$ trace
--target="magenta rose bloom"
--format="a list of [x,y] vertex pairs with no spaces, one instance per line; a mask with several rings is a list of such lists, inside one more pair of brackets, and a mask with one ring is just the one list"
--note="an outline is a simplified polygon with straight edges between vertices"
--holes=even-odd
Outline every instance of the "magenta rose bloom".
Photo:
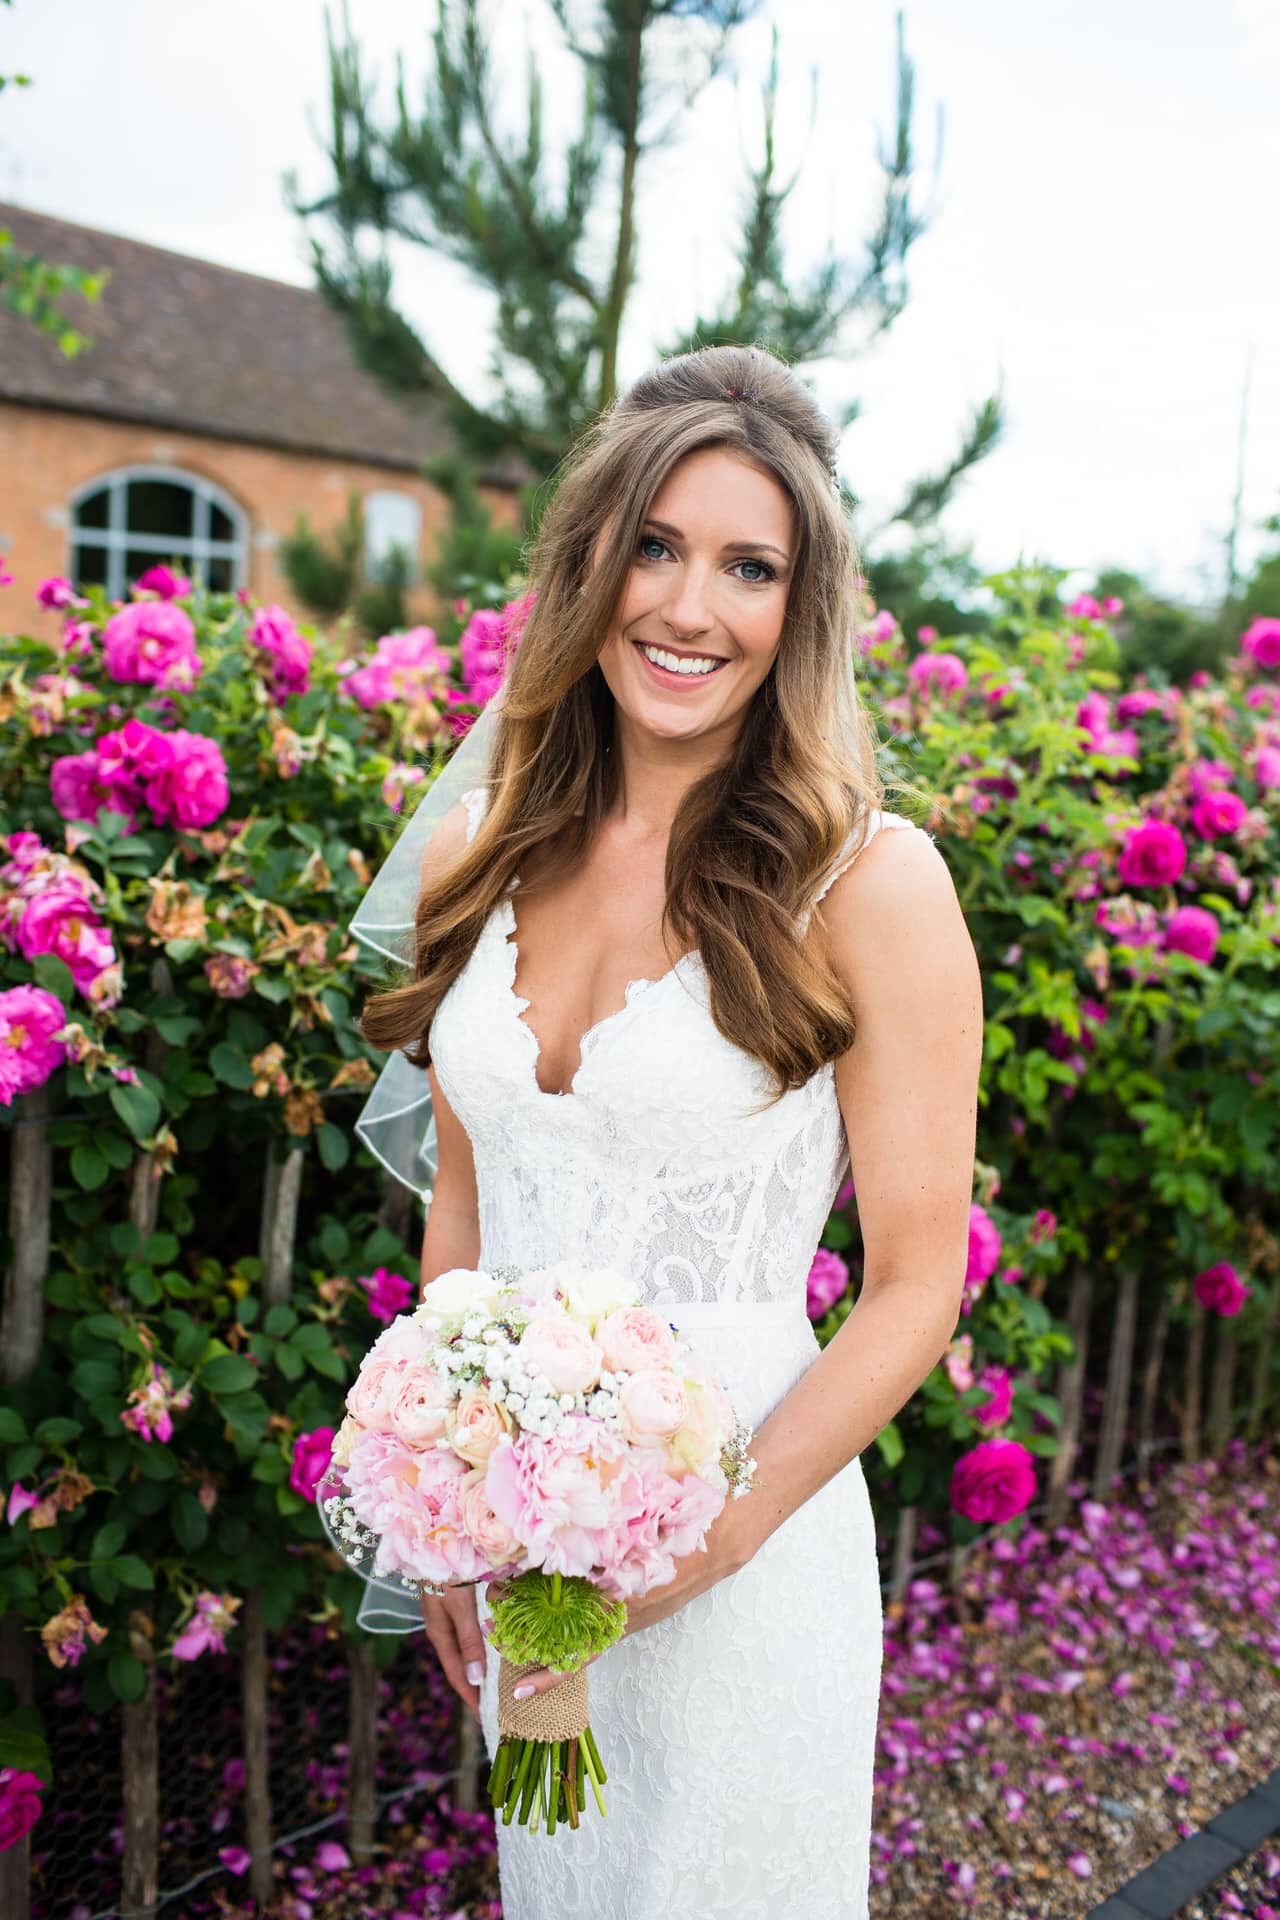
[[1211,911],[1192,905],[1185,905],[1176,909],[1165,922],[1164,945],[1166,950],[1182,952],[1206,964],[1213,960],[1219,936],[1219,921]]
[[0,1105],[11,1106],[14,1098],[43,1085],[68,1058],[68,1047],[54,1036],[67,1024],[68,1015],[60,1000],[48,990],[34,985],[22,984],[0,992]]
[[76,595],[73,585],[67,578],[55,576],[42,581],[36,592],[36,597],[39,604],[51,610],[60,611],[75,607],[81,608],[89,605],[89,601]]
[[380,1266],[372,1275],[358,1277],[359,1285],[367,1292],[370,1315],[388,1325],[413,1303],[414,1289],[411,1280]]
[[302,635],[287,612],[278,606],[272,605],[258,609],[248,635],[251,645],[258,650],[269,670],[271,695],[278,703],[290,694],[307,692],[313,648],[311,642]]
[[1128,833],[1119,857],[1117,872],[1121,883],[1127,887],[1141,887],[1172,884],[1185,869],[1187,855],[1185,843],[1178,829],[1170,823],[1149,817]]
[[956,1462],[950,1486],[951,1505],[959,1515],[981,1525],[1001,1525],[1026,1510],[1037,1489],[1032,1456],[1022,1444],[1013,1440],[991,1439],[981,1443]]
[[157,821],[184,829],[206,828],[224,812],[230,800],[225,762],[219,745],[210,737],[178,729],[164,737],[172,750],[168,761],[146,782],[145,799]]
[[103,629],[103,653],[108,673],[117,681],[142,683],[183,690],[190,688],[201,673],[203,664],[196,649],[194,625],[186,612],[166,599],[131,602],[114,614]]
[[1241,650],[1264,668],[1274,668],[1280,665],[1280,618],[1260,616],[1254,619],[1241,637]]
[[806,1314],[811,1321],[819,1320],[845,1291],[849,1281],[849,1269],[844,1260],[835,1251],[819,1248],[814,1255],[807,1281]]
[[1004,1425],[1010,1418],[1013,1400],[1013,1385],[1012,1378],[1007,1369],[991,1366],[984,1369],[978,1384],[988,1391],[990,1397],[973,1409],[973,1417],[982,1426],[994,1428]]
[[963,660],[955,653],[944,651],[931,651],[916,657],[908,667],[907,677],[917,691],[924,693],[936,691],[943,695],[965,692],[968,685],[968,672]]
[[1225,790],[1215,789],[1204,792],[1192,807],[1191,818],[1195,830],[1203,839],[1215,839],[1237,831],[1247,814],[1247,808],[1239,795]]
[[295,1439],[289,1485],[293,1490],[310,1503],[314,1500],[316,1491],[330,1466],[335,1430],[329,1426],[297,1434]]
[[45,1786],[37,1776],[27,1771],[0,1768],[0,1852],[13,1847],[32,1829],[41,1816],[42,1808],[41,1795]]
[[994,1271],[1000,1257],[1001,1241],[999,1230],[986,1210],[978,1202],[972,1202],[970,1210],[968,1255],[965,1282],[984,1283]]
[[87,994],[93,980],[118,961],[108,930],[102,925],[75,874],[67,873],[55,877],[51,883],[29,900],[15,931],[17,945],[28,960],[52,951],[69,966],[77,990]]
[[134,584],[136,590],[154,593],[163,601],[185,596],[191,592],[192,582],[190,578],[174,573],[167,565],[159,564],[146,569]]
[[1204,1270],[1196,1276],[1193,1285],[1196,1298],[1209,1311],[1215,1312],[1224,1317],[1232,1317],[1238,1314],[1251,1291],[1242,1281],[1231,1262],[1220,1262]]

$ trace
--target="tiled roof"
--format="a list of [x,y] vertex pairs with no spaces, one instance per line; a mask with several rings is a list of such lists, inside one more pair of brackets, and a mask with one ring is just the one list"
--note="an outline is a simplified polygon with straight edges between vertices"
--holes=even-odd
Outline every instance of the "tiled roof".
[[[430,400],[392,391],[354,361],[343,320],[318,293],[0,202],[0,221],[21,251],[88,270],[108,269],[112,276],[96,304],[70,294],[58,302],[70,321],[95,344],[69,359],[51,336],[0,304],[0,398],[203,433],[227,439],[356,459],[404,471],[449,447],[448,429]],[[492,462],[483,476],[498,484],[515,484],[520,476],[514,462]]]

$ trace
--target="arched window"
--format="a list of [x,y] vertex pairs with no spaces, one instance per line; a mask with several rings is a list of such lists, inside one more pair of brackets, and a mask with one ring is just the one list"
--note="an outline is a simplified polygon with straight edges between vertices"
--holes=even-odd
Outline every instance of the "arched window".
[[365,526],[365,563],[370,579],[380,579],[396,548],[402,549],[411,575],[417,559],[421,534],[421,506],[412,495],[392,489],[372,491],[365,495],[363,503]]
[[123,598],[130,583],[151,566],[170,561],[217,591],[233,591],[246,583],[247,525],[244,515],[223,491],[200,476],[161,466],[131,466],[92,481],[72,498],[70,577],[77,586],[103,584],[111,598]]

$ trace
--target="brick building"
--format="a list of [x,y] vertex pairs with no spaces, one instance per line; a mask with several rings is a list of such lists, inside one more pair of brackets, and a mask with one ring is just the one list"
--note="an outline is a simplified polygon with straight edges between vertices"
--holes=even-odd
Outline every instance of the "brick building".
[[[50,574],[103,584],[117,598],[147,565],[173,560],[219,589],[242,587],[303,617],[277,561],[276,546],[303,513],[314,532],[330,529],[344,518],[351,489],[363,498],[367,545],[375,558],[394,542],[410,548],[418,576],[448,515],[444,496],[421,475],[423,461],[448,447],[449,435],[431,401],[392,392],[354,362],[341,318],[314,292],[1,203],[0,222],[22,252],[111,275],[96,305],[72,295],[60,303],[72,323],[95,343],[70,360],[31,322],[0,307],[0,550],[16,580],[5,596],[3,621],[52,636],[61,621],[34,604],[35,587]],[[512,463],[497,463],[482,475],[481,492],[498,515],[514,524],[521,471]],[[415,585],[408,599],[414,618],[431,618],[431,589]]]

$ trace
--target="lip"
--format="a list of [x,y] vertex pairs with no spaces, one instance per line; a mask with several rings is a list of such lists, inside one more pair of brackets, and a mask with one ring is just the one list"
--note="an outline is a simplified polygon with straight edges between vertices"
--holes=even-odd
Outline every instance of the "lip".
[[[729,664],[727,660],[722,658],[719,665],[709,673],[684,675],[661,667],[650,660],[644,651],[644,643],[637,641],[632,643],[643,668],[661,686],[686,692],[693,687],[707,684],[723,666]],[[663,650],[676,654],[680,657],[709,658],[714,657],[691,649],[684,652],[676,648],[664,646]]]

